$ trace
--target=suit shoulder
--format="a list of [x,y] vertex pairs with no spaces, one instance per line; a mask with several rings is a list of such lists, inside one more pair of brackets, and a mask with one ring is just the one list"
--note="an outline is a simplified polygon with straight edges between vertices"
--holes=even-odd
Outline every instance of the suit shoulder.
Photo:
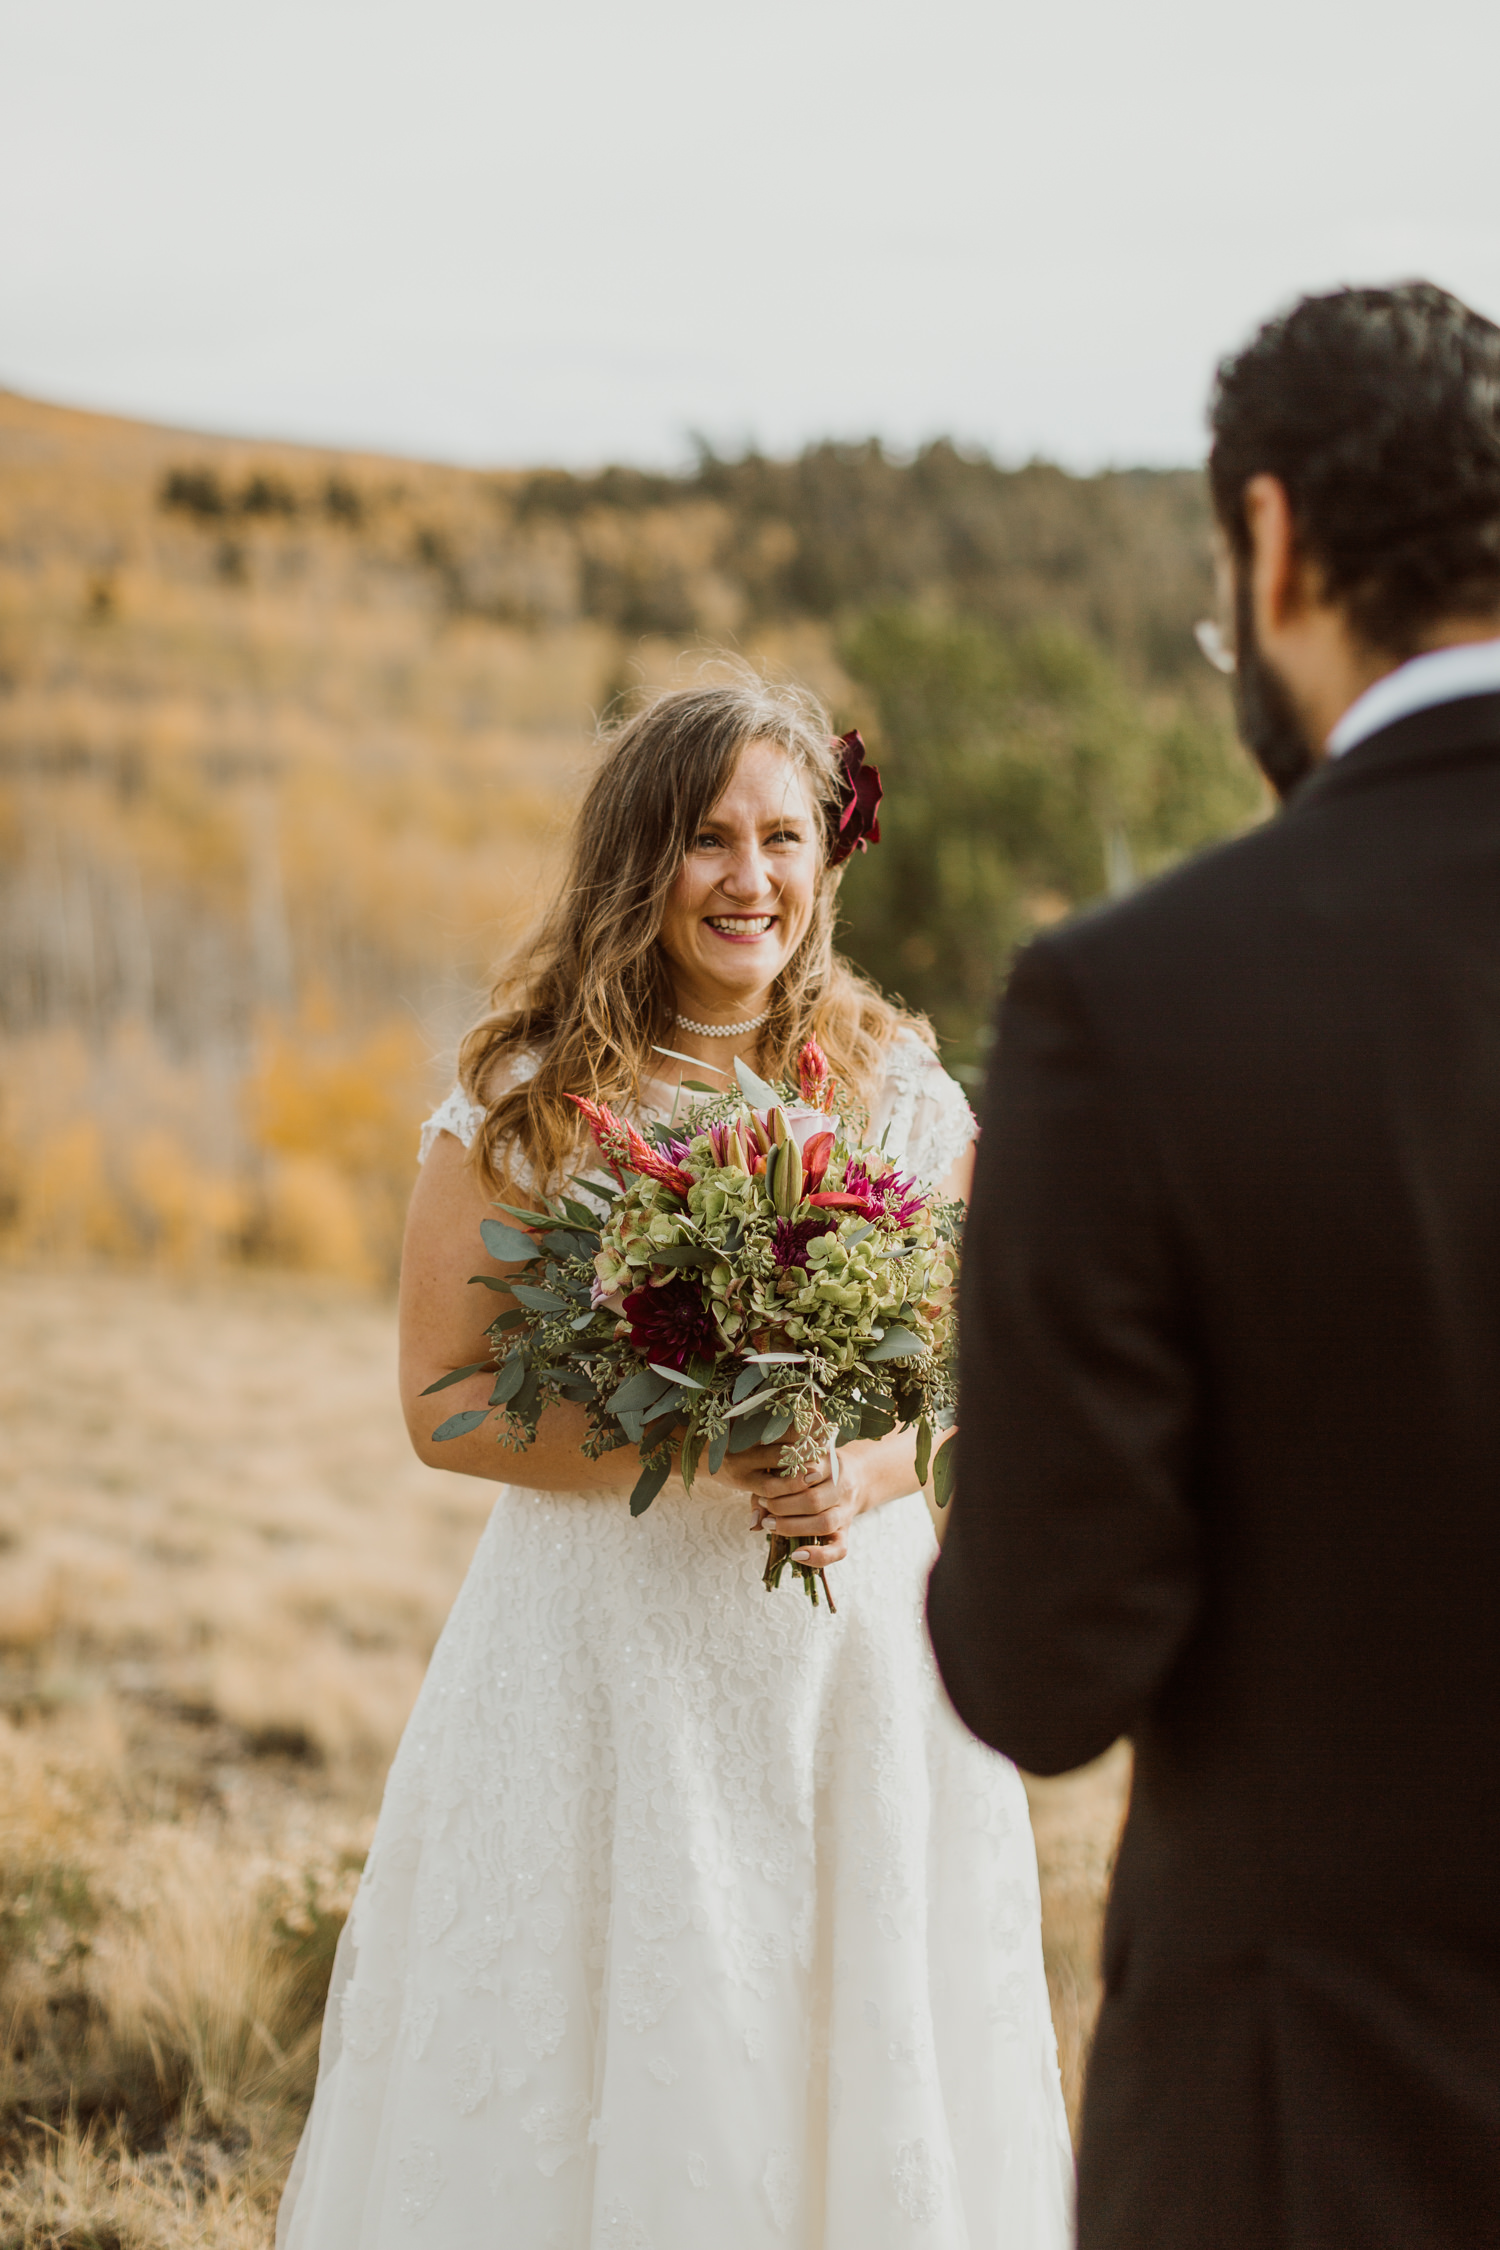
[[1106,966],[1122,966],[1132,960],[1191,959],[1196,949],[1242,938],[1247,943],[1260,916],[1276,914],[1285,884],[1293,880],[1308,839],[1300,824],[1278,816],[1235,838],[1193,856],[1128,896],[1094,906],[1040,937],[1029,950],[1062,971],[1087,979]]

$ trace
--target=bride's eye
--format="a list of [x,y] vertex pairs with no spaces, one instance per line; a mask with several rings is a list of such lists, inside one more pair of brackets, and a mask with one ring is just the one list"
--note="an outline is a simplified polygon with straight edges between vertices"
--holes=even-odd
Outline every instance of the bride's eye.
[[722,839],[717,833],[705,830],[700,832],[692,838],[689,847],[691,851],[704,851],[721,847]]

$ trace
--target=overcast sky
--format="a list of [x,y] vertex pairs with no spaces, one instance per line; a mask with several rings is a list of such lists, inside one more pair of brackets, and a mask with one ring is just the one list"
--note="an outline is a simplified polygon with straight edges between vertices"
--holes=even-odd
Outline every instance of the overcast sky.
[[481,463],[682,461],[697,430],[724,448],[876,433],[901,446],[945,432],[1014,460],[1039,452],[1078,466],[1201,458],[1203,398],[1215,356],[1293,292],[1338,281],[1429,274],[1500,317],[1500,7],[1482,0],[1043,0],[429,0],[0,0],[0,385],[203,428],[364,445]]

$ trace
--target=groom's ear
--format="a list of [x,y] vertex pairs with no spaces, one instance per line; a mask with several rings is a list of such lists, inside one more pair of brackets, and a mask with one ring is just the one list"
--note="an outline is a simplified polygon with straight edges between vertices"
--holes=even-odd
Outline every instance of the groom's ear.
[[1261,647],[1273,647],[1283,628],[1300,620],[1319,601],[1322,591],[1321,575],[1300,549],[1292,506],[1284,483],[1272,474],[1259,473],[1246,480],[1242,503],[1249,552],[1248,566],[1253,619]]

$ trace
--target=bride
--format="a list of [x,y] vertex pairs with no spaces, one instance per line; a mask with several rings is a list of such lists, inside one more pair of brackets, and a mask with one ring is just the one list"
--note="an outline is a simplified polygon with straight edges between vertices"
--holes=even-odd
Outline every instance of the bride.
[[[974,1121],[921,1031],[840,960],[831,945],[842,859],[871,836],[876,786],[809,697],[747,677],[663,694],[618,731],[579,811],[568,879],[532,952],[462,1049],[460,1086],[425,1127],[402,1279],[402,1389],[415,1447],[426,1460],[496,1482],[498,1499],[395,1759],[371,1853],[335,1967],[316,2099],[281,2210],[281,2250],[737,2250],[1064,2250],[1073,2174],[1042,1964],[1035,1854],[1020,1777],[966,1732],[944,1699],[924,1639],[921,1595],[935,1549],[908,1433],[850,1445],[805,1479],[779,1478],[776,1447],[747,1451],[631,1520],[634,1450],[582,1457],[583,1409],[552,1409],[531,1451],[502,1451],[488,1426],[440,1447],[428,1433],[454,1406],[485,1404],[487,1376],[424,1399],[439,1374],[481,1360],[497,1300],[469,1277],[503,1274],[478,1245],[492,1202],[552,1188],[585,1166],[571,1091],[653,1118],[737,1055],[774,1078],[813,1036],[901,1165],[953,1195],[966,1188]],[[837,1574],[838,1614],[760,1585],[768,1523],[805,1543],[798,1555]]]

